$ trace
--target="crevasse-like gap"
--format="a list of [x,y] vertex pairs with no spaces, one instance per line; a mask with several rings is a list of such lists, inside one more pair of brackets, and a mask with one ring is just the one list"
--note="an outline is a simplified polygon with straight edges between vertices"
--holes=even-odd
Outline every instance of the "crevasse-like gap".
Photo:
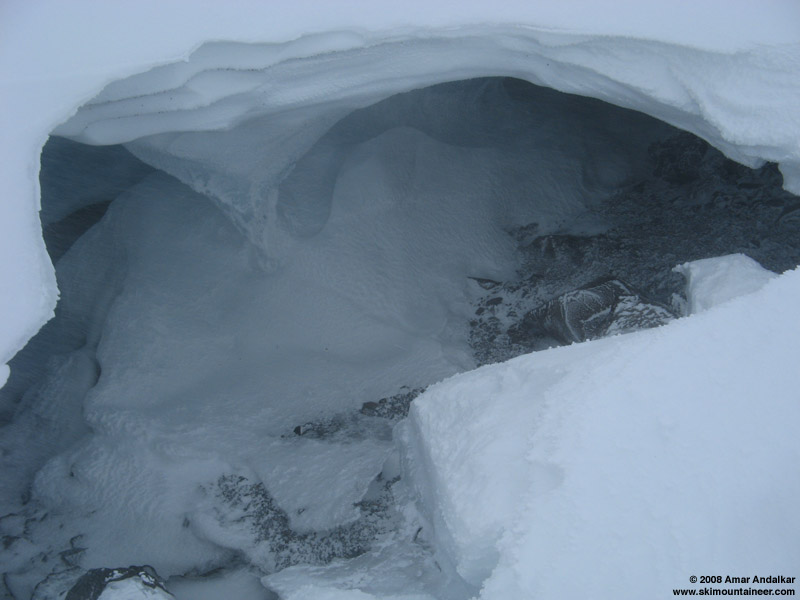
[[[240,168],[241,152],[208,142],[213,166],[181,157],[180,140],[159,135],[122,146],[91,147],[52,137],[42,157],[43,232],[57,271],[61,296],[56,316],[12,362],[12,377],[0,394],[3,421],[2,454],[5,587],[18,598],[67,590],[90,568],[152,564],[179,599],[213,588],[226,597],[265,598],[274,593],[287,596],[304,584],[358,588],[376,595],[404,592],[456,599],[476,592],[436,556],[434,539],[400,476],[400,452],[391,431],[419,390],[449,375],[533,350],[663,323],[682,314],[683,281],[671,268],[688,260],[741,252],[779,273],[800,263],[798,200],[783,190],[773,165],[752,171],[726,159],[703,141],[638,113],[511,79],[497,78],[448,83],[392,97],[346,116],[280,174],[278,186],[264,190],[252,170]],[[264,246],[256,248],[233,204],[242,193],[269,206]],[[548,301],[588,289],[602,300],[571,315],[548,310]],[[262,118],[225,134],[228,144],[271,128]]]

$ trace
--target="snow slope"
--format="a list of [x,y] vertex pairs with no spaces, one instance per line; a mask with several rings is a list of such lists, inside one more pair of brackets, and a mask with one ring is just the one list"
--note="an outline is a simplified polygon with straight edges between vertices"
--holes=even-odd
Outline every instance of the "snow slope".
[[[800,488],[800,478],[792,467],[800,457],[795,431],[800,424],[799,377],[795,367],[800,329],[792,297],[800,288],[800,270],[771,281],[756,293],[725,302],[709,312],[656,329],[535,353],[460,375],[438,384],[417,399],[403,428],[406,467],[434,533],[436,549],[469,582],[482,587],[481,598],[662,597],[688,584],[689,575],[704,573],[792,573],[800,561],[800,521],[793,507]],[[737,257],[698,261],[711,281],[736,270]],[[692,301],[708,308],[724,301],[698,290]],[[750,274],[751,290],[764,285],[759,273]]]

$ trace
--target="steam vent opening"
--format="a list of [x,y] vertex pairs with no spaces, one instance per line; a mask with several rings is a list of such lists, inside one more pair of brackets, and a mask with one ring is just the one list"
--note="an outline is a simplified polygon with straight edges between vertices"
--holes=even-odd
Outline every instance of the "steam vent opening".
[[[364,593],[453,600],[474,597],[483,581],[444,561],[434,533],[437,525],[418,510],[402,445],[410,403],[429,386],[453,375],[536,351],[667,325],[694,311],[702,300],[688,285],[704,269],[759,283],[800,264],[800,199],[782,189],[783,178],[774,163],[748,169],[697,137],[643,114],[505,76],[443,83],[352,106],[335,102],[324,112],[305,107],[275,115],[246,114],[224,128],[160,130],[135,138],[118,122],[103,130],[59,128],[47,142],[41,157],[42,229],[62,294],[54,317],[11,362],[11,378],[1,391],[3,473],[4,559],[13,563],[3,582],[12,597],[51,597],[109,580],[108,570],[150,564],[157,574],[144,573],[176,597],[295,598],[292,589],[358,579]],[[108,103],[125,83],[118,81],[100,95]],[[481,564],[473,571],[485,577],[492,567]],[[107,110],[99,100],[81,110]]]

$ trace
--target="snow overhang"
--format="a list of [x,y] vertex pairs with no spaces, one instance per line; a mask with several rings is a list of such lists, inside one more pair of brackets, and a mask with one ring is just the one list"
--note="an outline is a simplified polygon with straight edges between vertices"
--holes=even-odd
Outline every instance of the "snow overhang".
[[305,139],[295,150],[309,147],[341,115],[396,93],[444,81],[488,75],[507,75],[639,110],[703,137],[733,159],[752,166],[766,160],[780,162],[787,190],[800,192],[800,77],[800,5],[786,1],[773,1],[756,9],[746,3],[615,3],[613,13],[596,1],[546,7],[511,1],[499,6],[484,2],[401,5],[354,2],[333,6],[304,1],[281,4],[239,1],[236,6],[215,3],[147,2],[103,4],[80,2],[6,3],[3,8],[0,56],[5,124],[0,172],[5,199],[0,205],[0,278],[4,291],[0,306],[0,357],[5,363],[50,316],[58,296],[52,267],[43,245],[37,213],[39,206],[38,162],[40,150],[51,132],[96,144],[127,142],[146,135],[227,129],[254,117],[282,119],[290,111],[304,110],[294,126]]

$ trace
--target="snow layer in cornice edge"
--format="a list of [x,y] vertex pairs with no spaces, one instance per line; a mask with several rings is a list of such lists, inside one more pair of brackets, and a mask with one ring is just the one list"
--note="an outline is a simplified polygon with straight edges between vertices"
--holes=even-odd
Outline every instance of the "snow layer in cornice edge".
[[[183,2],[148,2],[103,4],[76,1],[68,4],[44,1],[35,3],[9,2],[3,5],[0,65],[4,74],[0,95],[9,116],[0,145],[0,177],[7,200],[1,203],[0,280],[8,292],[0,302],[0,360],[5,361],[51,316],[57,297],[53,273],[38,228],[38,155],[51,128],[113,79],[183,57],[206,40],[235,40],[253,42],[290,40],[306,32],[323,32],[327,29],[384,31],[374,37],[389,37],[388,31],[419,32],[423,26],[452,30],[470,23],[497,22],[531,23],[542,30],[580,31],[584,34],[631,36],[636,47],[658,38],[648,56],[662,67],[655,72],[669,71],[658,51],[665,41],[691,61],[694,52],[686,47],[702,48],[713,71],[715,62],[736,66],[741,58],[749,66],[744,74],[732,70],[714,71],[724,86],[720,88],[712,77],[687,101],[706,108],[726,106],[729,99],[739,99],[728,113],[727,130],[735,131],[739,122],[759,125],[759,118],[771,125],[754,145],[750,127],[729,141],[751,147],[740,157],[730,144],[715,143],[740,161],[754,155],[781,161],[791,190],[800,179],[796,144],[780,152],[774,138],[796,137],[800,119],[791,99],[796,97],[800,35],[793,25],[800,13],[796,2],[776,0],[755,7],[747,2],[727,3],[722,14],[714,1],[681,4],[630,2],[611,11],[591,1],[580,5],[533,5],[527,2],[490,3],[468,2],[416,10],[406,4],[377,7],[371,2],[332,6],[298,0],[277,11],[274,3],[240,2],[234,8],[214,2],[197,3],[189,14]],[[594,95],[625,105],[620,86],[596,90]],[[676,109],[662,104],[660,117],[680,125]],[[611,46],[617,71],[629,74],[633,71]],[[647,98],[639,90],[627,104],[634,107]],[[687,87],[684,81],[671,79],[674,94]],[[659,80],[654,77],[645,90],[659,91]],[[698,68],[695,80],[712,74]],[[644,57],[634,63],[651,70]],[[572,89],[564,83],[564,90],[588,93],[585,89]],[[596,55],[593,60],[602,62],[610,56]],[[588,48],[578,45],[570,51],[577,53]],[[541,83],[556,84],[544,78]]]
[[393,94],[445,81],[495,75],[515,76],[566,92],[590,96],[649,114],[704,138],[732,158],[753,167],[765,160],[780,162],[787,190],[800,192],[800,152],[795,135],[800,126],[800,109],[794,100],[800,93],[800,45],[776,47],[761,46],[734,53],[720,53],[625,37],[554,34],[526,27],[489,27],[418,31],[414,34],[373,36],[347,31],[310,35],[285,44],[206,43],[186,61],[165,65],[108,86],[54,133],[92,144],[122,143],[157,133],[229,129],[246,119],[314,106],[321,113],[364,106]]

